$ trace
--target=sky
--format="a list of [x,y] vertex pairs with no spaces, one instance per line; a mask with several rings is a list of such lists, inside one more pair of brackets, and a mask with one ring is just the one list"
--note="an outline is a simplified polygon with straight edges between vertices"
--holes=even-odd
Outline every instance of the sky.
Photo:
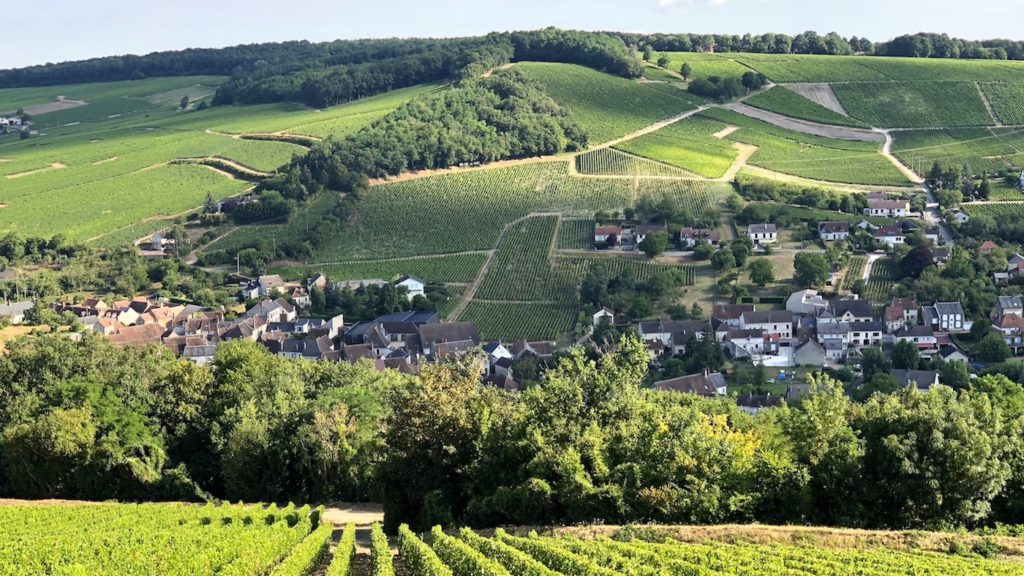
[[779,32],[794,34],[807,30],[864,36],[876,41],[918,31],[941,32],[968,39],[1003,37],[1022,40],[1018,16],[1020,0],[473,0],[201,0],[34,0],[19,13],[18,24],[5,26],[0,52],[0,69],[110,55],[288,40],[319,41],[370,37],[453,36],[478,35],[493,31],[537,29],[547,27],[638,32],[750,33]]

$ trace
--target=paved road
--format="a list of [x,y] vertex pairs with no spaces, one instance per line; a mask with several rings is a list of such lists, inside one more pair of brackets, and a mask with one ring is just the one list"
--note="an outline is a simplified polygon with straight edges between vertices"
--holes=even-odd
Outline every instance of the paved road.
[[954,244],[955,242],[947,223],[943,219],[937,204],[935,197],[930,188],[927,184],[922,184],[921,187],[924,191],[926,195],[926,201],[929,205],[933,205],[936,207],[926,208],[921,216],[929,225],[938,226],[940,239],[947,244]]

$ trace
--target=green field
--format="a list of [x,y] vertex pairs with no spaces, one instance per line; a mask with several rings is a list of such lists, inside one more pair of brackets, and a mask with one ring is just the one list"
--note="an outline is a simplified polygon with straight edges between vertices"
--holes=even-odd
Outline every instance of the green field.
[[[319,566],[332,537],[332,525],[319,521],[323,510],[312,510],[308,507],[235,505],[147,504],[132,505],[103,504],[68,506],[17,506],[0,508],[0,573],[5,576],[38,574],[126,576],[144,574],[159,574],[167,576],[285,574],[305,574]],[[353,526],[348,529],[335,557],[344,558],[354,542],[355,531]]]
[[723,53],[715,56],[733,59],[737,62],[763,73],[775,83],[805,82],[921,81],[997,81],[1024,82],[1024,62],[973,60],[852,56],[751,54]]
[[554,99],[568,110],[587,132],[591,145],[609,141],[629,134],[656,122],[696,108],[698,98],[690,95],[684,91],[670,87],[666,90],[659,90],[656,84],[640,84],[634,81],[602,73],[576,65],[544,63],[523,63],[516,66],[531,76],[539,80]]
[[[424,575],[456,574],[525,575],[579,575],[598,576],[662,574],[738,576],[754,575],[853,576],[857,575],[892,576],[913,574],[979,576],[1007,576],[1020,573],[1019,563],[912,550],[898,551],[879,545],[863,548],[836,548],[797,543],[749,543],[739,539],[729,542],[708,539],[685,542],[659,535],[658,527],[642,533],[650,540],[633,538],[623,535],[615,537],[538,536],[535,531],[526,536],[513,536],[500,529],[490,539],[464,528],[455,537],[436,527],[424,541],[403,525],[398,536],[401,561],[406,565],[422,567],[417,573]],[[380,543],[380,555],[388,553]]]
[[620,143],[616,147],[624,151],[678,167],[707,178],[721,178],[735,160],[739,153],[727,139],[717,138],[713,135],[727,127],[722,124],[697,115],[664,127],[657,131]]
[[825,124],[856,127],[868,127],[865,123],[845,116],[812,101],[783,86],[776,86],[766,91],[755,95],[744,101],[748,105],[786,116]]
[[654,60],[663,55],[669,59],[668,68],[675,72],[679,72],[683,63],[688,63],[691,68],[691,78],[704,78],[710,76],[726,77],[731,76],[740,76],[751,69],[734,60],[734,55],[728,54],[700,53],[692,52],[663,52],[655,54]]
[[834,84],[833,89],[846,111],[853,117],[874,126],[884,128],[944,128],[994,125],[994,121],[987,111],[976,84],[969,82],[926,81],[908,82],[871,82]]
[[1024,145],[1024,128],[976,128],[968,129],[899,131],[894,133],[893,153],[919,174],[927,174],[934,162],[938,162],[944,167],[961,167],[966,161],[975,173],[983,171],[991,173],[1022,165],[1024,161],[1021,150]]
[[167,226],[167,217],[198,208],[209,191],[216,199],[242,192],[249,184],[202,167],[165,166],[178,159],[225,158],[257,172],[271,172],[306,149],[292,143],[236,138],[226,132],[294,131],[311,135],[344,134],[362,126],[418,94],[435,89],[434,85],[407,89],[318,112],[287,104],[244,107],[220,107],[182,112],[177,109],[183,94],[194,98],[211,95],[221,77],[184,77],[98,84],[0,90],[0,110],[55,102],[58,96],[88,102],[83,106],[34,115],[33,121],[39,134],[23,141],[15,135],[0,136],[0,230],[47,236],[59,233],[74,241],[94,240],[105,245],[123,244]]
[[500,302],[485,302],[471,301],[458,320],[475,322],[483,339],[496,339],[508,342],[520,340],[555,340],[561,335],[572,330],[577,318],[576,308],[574,303]]
[[550,273],[552,262],[555,238],[559,222],[556,216],[537,216],[513,223],[505,230],[489,269],[476,294],[477,299],[499,301],[536,301],[553,300],[560,301],[572,298],[572,287]]
[[[992,216],[1005,215],[1011,215],[1016,219],[1024,218],[1024,204],[1013,203],[979,204],[967,203],[963,203],[962,208],[969,216],[986,215]],[[1018,197],[1013,200],[1024,200],[1018,192]]]

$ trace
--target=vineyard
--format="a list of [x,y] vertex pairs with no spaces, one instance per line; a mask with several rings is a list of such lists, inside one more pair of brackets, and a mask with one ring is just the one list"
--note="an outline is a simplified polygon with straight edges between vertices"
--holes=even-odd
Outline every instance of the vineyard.
[[459,321],[471,321],[476,323],[482,339],[496,339],[508,342],[519,340],[553,340],[563,334],[572,330],[577,318],[577,310],[574,303],[498,302],[487,302],[471,301],[460,317]]
[[776,86],[766,91],[755,95],[743,101],[748,105],[786,116],[826,124],[864,128],[866,124],[833,111],[783,86]]
[[588,134],[591,145],[609,141],[629,134],[656,122],[696,108],[695,98],[684,91],[672,88],[673,92],[662,90],[630,80],[606,74],[576,65],[545,63],[524,63],[516,66],[540,81],[555,101],[567,108]]
[[846,111],[853,117],[876,127],[889,128],[938,128],[986,126],[994,124],[982,100],[977,87],[973,82],[916,81],[912,82],[871,82],[840,84],[833,85],[833,89]]
[[716,54],[720,58],[730,58],[745,66],[763,73],[776,83],[821,82],[853,83],[872,81],[931,81],[939,78],[945,81],[999,81],[1024,82],[1024,65],[1020,62],[972,60],[857,56],[844,56],[781,54],[737,54]]
[[707,178],[719,178],[723,176],[739,154],[729,141],[713,136],[727,126],[696,115],[662,128],[655,132],[620,143],[615,147],[624,151],[678,167]]
[[684,277],[684,285],[693,285],[695,278],[695,267],[691,265],[672,265],[655,263],[648,260],[628,258],[610,257],[560,256],[557,262],[557,266],[568,279],[578,285],[594,265],[600,265],[605,267],[610,276],[615,276],[627,271],[636,282],[645,282],[649,280],[659,271],[676,268],[683,271]]
[[840,287],[840,290],[849,292],[852,291],[854,283],[858,280],[862,279],[864,268],[867,263],[867,257],[863,256],[850,256]]
[[727,54],[699,53],[693,52],[662,52],[655,57],[663,55],[669,59],[669,64],[667,68],[675,72],[679,72],[684,62],[690,65],[692,78],[703,78],[709,76],[718,76],[722,77],[735,76],[740,76],[750,69],[734,60],[735,55]]
[[1001,123],[1009,125],[1024,125],[1024,84],[1013,84],[1001,82],[985,83],[980,85],[990,103],[997,118]]
[[559,229],[558,240],[558,248],[565,250],[591,250],[594,246],[594,232],[595,222],[592,220],[563,220]]
[[[0,508],[0,576],[22,576],[30,574],[131,576],[142,574],[173,576],[213,575],[244,576],[267,574],[274,576],[304,575],[324,562],[334,527],[320,520],[322,510],[290,505],[280,508],[276,506],[156,504],[126,505],[105,504],[72,506],[20,506]],[[346,575],[355,544],[355,526],[348,526],[345,531],[329,569],[329,574]]]
[[879,153],[878,143],[840,140],[813,136],[785,129],[723,109],[709,109],[699,115],[720,122],[720,126],[732,125],[740,128],[729,135],[725,139],[752,145],[758,148],[747,163],[776,171],[812,179],[855,184],[900,186],[909,184],[905,177]]
[[559,222],[557,216],[541,216],[526,219],[512,224],[506,229],[487,273],[476,294],[477,299],[503,301],[527,301],[566,300],[567,285],[563,282],[559,282],[551,272],[552,249]]
[[1024,143],[1024,130],[1017,128],[976,128],[949,130],[920,130],[902,131],[895,133],[893,153],[919,174],[927,174],[936,161],[943,166],[960,168],[966,162],[975,172],[986,171],[991,173],[1005,169],[1010,166],[1020,166],[1022,158],[1020,150]]
[[691,173],[668,164],[616,150],[611,148],[603,148],[577,155],[575,161],[576,169],[580,174],[606,176],[675,177],[693,177]]
[[876,303],[887,302],[892,298],[892,289],[899,277],[899,261],[888,258],[876,260],[872,265],[867,283],[866,292],[863,296]]
[[[1009,215],[1017,219],[1024,218],[1024,203],[1018,203],[1001,203],[979,204],[966,203],[962,204],[962,208],[969,216],[984,215],[994,216],[1001,215]],[[1024,200],[1024,199],[1019,196],[1014,200]]]
[[[422,538],[402,525],[397,536],[401,562],[412,576],[457,576],[468,575],[505,576],[597,576],[677,574],[681,575],[846,576],[899,576],[915,574],[973,576],[1007,576],[1020,573],[1020,565],[1002,561],[960,557],[929,552],[889,550],[884,548],[834,549],[802,545],[733,543],[713,541],[686,543],[670,539],[625,539],[561,537],[541,537],[535,533],[515,537],[499,528],[490,539],[463,527],[456,535],[447,534],[437,527]],[[390,553],[380,544],[374,547],[375,565],[390,562]],[[374,574],[390,574],[388,568]]]

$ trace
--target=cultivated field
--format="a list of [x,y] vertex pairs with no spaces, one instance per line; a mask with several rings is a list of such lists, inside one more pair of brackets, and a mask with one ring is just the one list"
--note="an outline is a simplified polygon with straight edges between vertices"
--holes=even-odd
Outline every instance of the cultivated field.
[[766,91],[745,100],[746,104],[789,117],[826,124],[864,128],[866,124],[825,107],[784,86],[776,86]]
[[[320,564],[329,546],[333,527],[320,521],[322,511],[290,505],[282,508],[274,506],[152,504],[130,505],[105,504],[70,506],[17,506],[0,508],[0,574],[7,576],[36,574],[125,576],[143,574],[159,574],[168,576],[284,574],[305,574]],[[335,554],[335,560],[346,565],[353,549],[355,532],[354,526],[347,530]]]
[[719,178],[723,176],[738,156],[739,152],[727,139],[715,137],[727,126],[698,115],[667,126],[655,132],[620,143],[616,147],[624,151],[678,167],[706,178]]
[[632,133],[656,122],[696,108],[698,98],[676,88],[659,89],[657,84],[640,84],[634,81],[605,74],[579,66],[564,64],[540,63],[524,63],[517,66],[540,81],[555,100],[570,111],[589,134],[591,145],[603,143]]
[[[647,534],[649,540],[605,537],[586,539],[572,536],[542,537],[534,533],[524,536],[513,536],[498,528],[490,539],[463,528],[457,535],[447,534],[438,527],[422,539],[403,526],[397,537],[401,563],[414,574],[425,575],[473,574],[516,575],[528,574],[609,576],[626,574],[759,575],[853,576],[857,575],[890,576],[910,574],[954,574],[966,576],[999,576],[1019,573],[1021,565],[1003,561],[959,557],[931,552],[891,550],[877,545],[861,549],[846,549],[794,544],[759,544],[740,541],[728,543],[720,541],[684,542],[661,536],[654,529]],[[383,558],[387,552],[380,537],[374,553]]]
[[944,128],[994,125],[995,121],[988,113],[977,87],[973,82],[917,81],[913,82],[871,82],[834,84],[833,89],[847,112],[853,117],[870,125],[883,128]]
[[893,153],[919,174],[927,174],[936,160],[944,167],[961,167],[965,162],[976,172],[985,171],[991,173],[1022,164],[1022,147],[1024,143],[1024,128],[976,128],[972,129],[929,130],[898,131],[894,135]]

